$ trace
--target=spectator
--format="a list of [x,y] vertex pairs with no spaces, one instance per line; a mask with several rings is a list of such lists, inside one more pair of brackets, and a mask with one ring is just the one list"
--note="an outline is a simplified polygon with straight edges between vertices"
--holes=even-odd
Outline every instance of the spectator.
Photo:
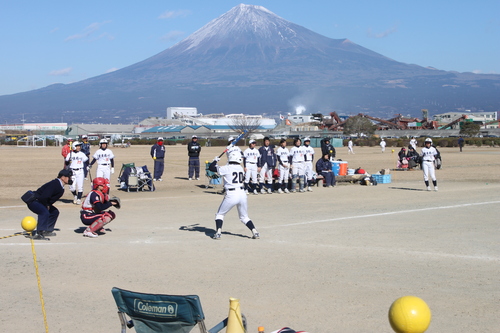
[[164,170],[164,164],[165,152],[166,150],[163,143],[163,138],[159,137],[156,142],[151,148],[150,154],[154,161],[154,174],[153,181],[162,181],[162,177]]
[[323,154],[322,158],[317,161],[316,166],[316,172],[324,178],[323,185],[323,187],[331,187],[335,186],[336,182],[335,180],[335,176],[332,170],[332,164],[329,158],[329,153],[324,153],[326,154]]
[[201,151],[201,147],[199,143],[198,144],[198,139],[196,135],[192,135],[192,141],[189,143],[187,148],[188,150],[189,161],[188,162],[188,176],[189,180],[192,180],[195,176],[196,180],[199,180],[200,170],[200,165],[199,156]]

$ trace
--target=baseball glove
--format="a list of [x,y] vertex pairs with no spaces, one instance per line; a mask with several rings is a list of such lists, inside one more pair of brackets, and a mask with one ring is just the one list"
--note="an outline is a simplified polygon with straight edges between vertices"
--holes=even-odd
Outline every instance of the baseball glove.
[[115,196],[114,196],[109,199],[110,202],[116,202],[116,204],[114,206],[115,208],[120,209],[121,207],[121,203],[120,198],[119,198]]

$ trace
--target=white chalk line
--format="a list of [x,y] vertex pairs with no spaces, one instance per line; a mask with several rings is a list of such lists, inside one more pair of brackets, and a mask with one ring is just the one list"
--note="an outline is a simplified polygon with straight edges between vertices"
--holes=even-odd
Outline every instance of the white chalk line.
[[329,219],[312,221],[306,221],[294,223],[260,227],[260,229],[273,228],[294,226],[311,224],[332,222],[349,220],[356,219],[384,216],[400,214],[404,214],[444,209],[451,209],[462,208],[470,206],[475,206],[492,204],[496,204],[500,203],[500,201],[491,201],[489,202],[469,203],[463,204],[444,206],[430,207],[418,209],[396,211],[380,213],[369,214],[353,216],[341,217]]

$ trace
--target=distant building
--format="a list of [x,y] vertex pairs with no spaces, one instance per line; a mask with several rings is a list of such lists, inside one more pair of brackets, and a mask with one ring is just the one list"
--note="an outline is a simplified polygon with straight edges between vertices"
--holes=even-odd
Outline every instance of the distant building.
[[196,117],[198,115],[197,108],[193,107],[168,107],[167,110],[167,119],[174,119],[178,118],[182,116]]
[[433,116],[433,119],[439,123],[439,125],[443,126],[452,122],[458,119],[464,115],[466,115],[467,119],[471,120],[475,123],[481,124],[481,128],[498,128],[498,121],[496,121],[498,116],[498,112],[447,112],[449,113],[438,114]]

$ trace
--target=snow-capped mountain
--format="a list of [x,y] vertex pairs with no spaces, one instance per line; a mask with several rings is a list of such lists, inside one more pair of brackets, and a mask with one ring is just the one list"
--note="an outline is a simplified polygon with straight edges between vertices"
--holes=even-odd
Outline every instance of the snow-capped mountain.
[[[20,113],[29,114],[30,118],[48,121],[60,119],[62,113],[68,111],[102,111],[97,113],[75,113],[75,121],[92,121],[98,115],[102,121],[121,122],[132,116],[162,116],[168,106],[185,106],[196,107],[204,114],[217,112],[232,113],[269,114],[291,111],[298,104],[304,105],[309,112],[329,112],[334,110],[349,114],[362,112],[380,116],[391,116],[395,113],[418,114],[423,107],[434,113],[454,110],[461,107],[495,110],[500,109],[500,75],[478,75],[470,73],[447,72],[399,62],[367,49],[346,39],[331,39],[281,18],[263,7],[241,4],[207,24],[180,42],[166,50],[145,60],[114,72],[67,85],[59,84],[28,92],[0,97],[0,121],[8,121]],[[72,114],[65,113],[65,119],[71,120]]]

